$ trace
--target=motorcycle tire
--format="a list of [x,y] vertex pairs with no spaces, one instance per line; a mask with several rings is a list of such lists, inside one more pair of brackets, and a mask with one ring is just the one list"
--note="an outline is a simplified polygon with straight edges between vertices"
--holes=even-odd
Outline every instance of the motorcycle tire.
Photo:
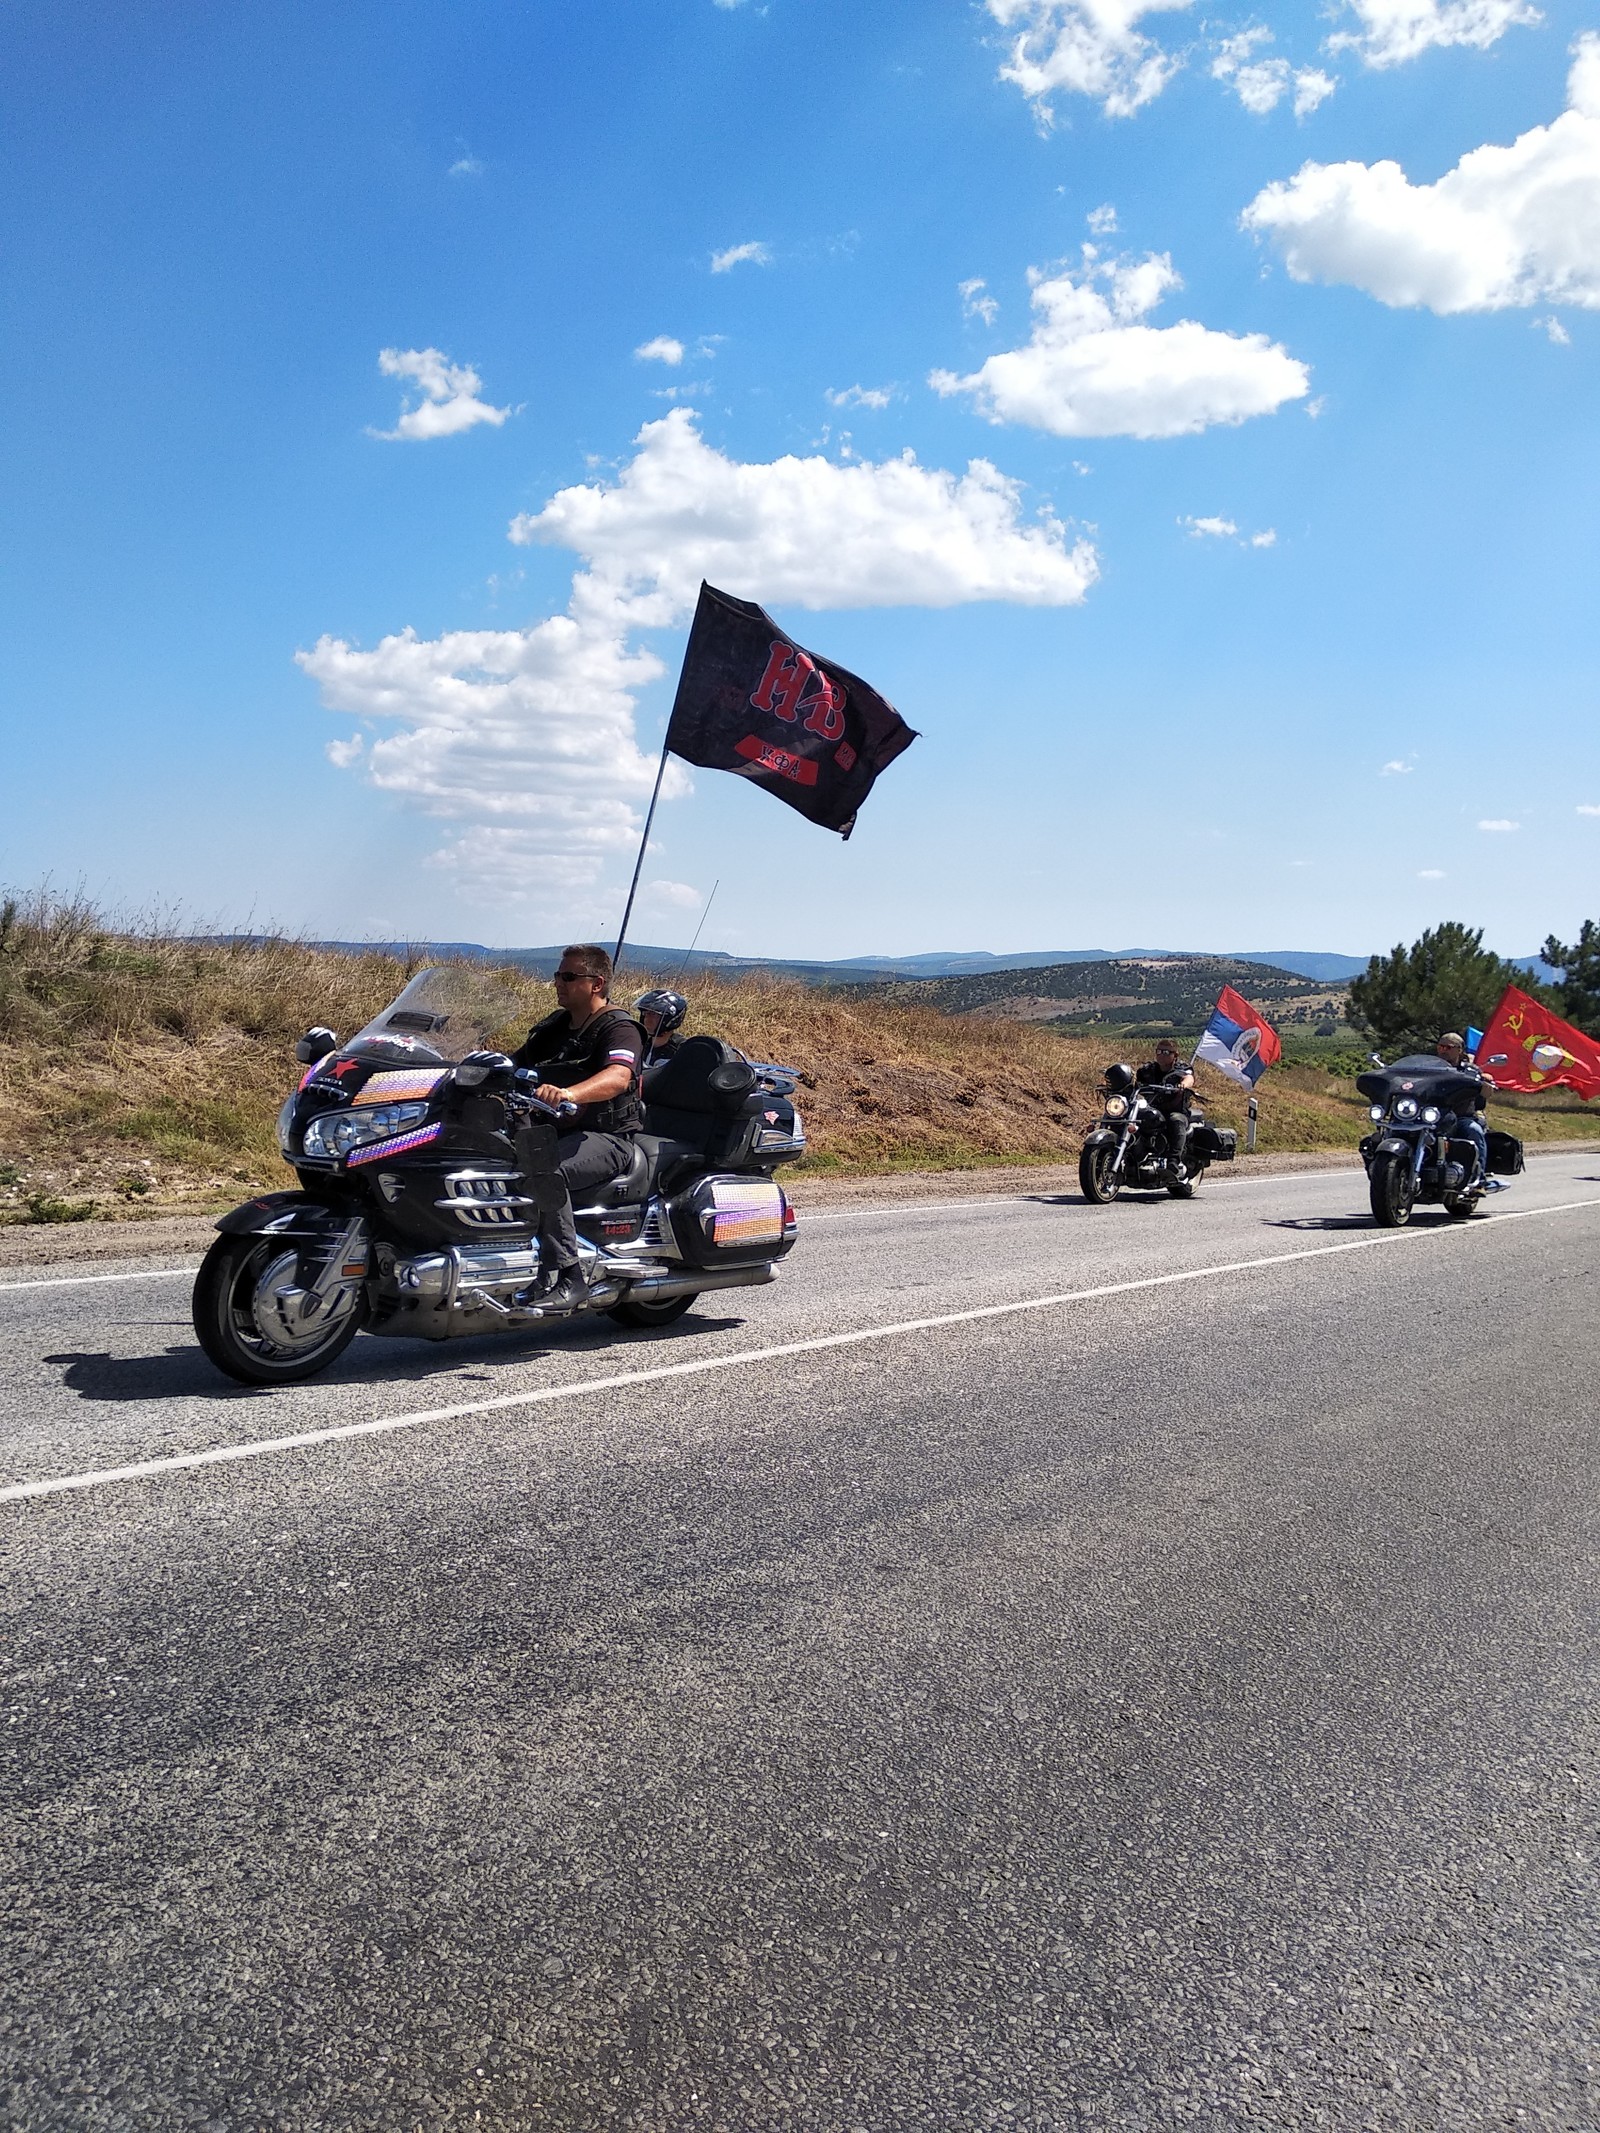
[[1202,1172],[1197,1169],[1182,1181],[1168,1182],[1165,1188],[1169,1196],[1181,1200],[1188,1200],[1194,1197]]
[[197,1274],[192,1300],[192,1319],[201,1348],[217,1369],[239,1382],[258,1386],[301,1382],[327,1368],[348,1347],[367,1320],[369,1309],[365,1291],[358,1291],[346,1311],[303,1341],[274,1342],[261,1328],[253,1303],[275,1261],[286,1262],[291,1270],[296,1255],[278,1236],[230,1235],[221,1236],[207,1253]]
[[1447,1214],[1452,1220],[1461,1221],[1469,1220],[1477,1213],[1480,1202],[1476,1195],[1450,1195],[1445,1198],[1444,1203]]
[[688,1311],[699,1299],[698,1293],[655,1302],[621,1302],[609,1308],[606,1315],[621,1325],[641,1330],[666,1326],[674,1322]]
[[1397,1228],[1406,1226],[1410,1219],[1413,1203],[1413,1182],[1409,1164],[1402,1158],[1388,1156],[1378,1160],[1371,1169],[1369,1181],[1371,1210],[1379,1226]]
[[1079,1167],[1080,1186],[1085,1199],[1091,1204],[1106,1205],[1114,1201],[1120,1188],[1121,1178],[1110,1171],[1115,1149],[1105,1144],[1086,1146],[1081,1153]]

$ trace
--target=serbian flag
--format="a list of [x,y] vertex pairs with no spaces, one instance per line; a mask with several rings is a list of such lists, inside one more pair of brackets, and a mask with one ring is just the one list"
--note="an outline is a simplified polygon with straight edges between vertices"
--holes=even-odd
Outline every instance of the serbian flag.
[[1277,1033],[1248,1001],[1230,987],[1223,988],[1212,1016],[1197,1046],[1195,1057],[1203,1059],[1246,1088],[1253,1088],[1268,1066],[1281,1058],[1281,1045]]
[[1572,1087],[1585,1101],[1600,1095],[1600,1043],[1564,1021],[1515,986],[1508,986],[1490,1021],[1477,1054],[1477,1063],[1487,1079],[1499,1088],[1531,1093],[1541,1088]]
[[918,737],[879,693],[850,671],[799,646],[756,604],[733,598],[703,582],[666,738],[667,750],[700,767],[729,771],[755,783],[818,824],[848,837],[876,777]]

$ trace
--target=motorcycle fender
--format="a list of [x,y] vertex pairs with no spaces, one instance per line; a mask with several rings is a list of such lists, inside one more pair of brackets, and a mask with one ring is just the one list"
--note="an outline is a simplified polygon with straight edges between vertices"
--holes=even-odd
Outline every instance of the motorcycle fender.
[[312,1234],[320,1232],[340,1219],[332,1209],[302,1193],[280,1192],[263,1195],[233,1210],[216,1222],[215,1229],[224,1234]]
[[1374,1153],[1383,1156],[1395,1155],[1404,1156],[1409,1159],[1412,1153],[1411,1146],[1403,1139],[1390,1137],[1380,1141]]
[[1115,1132],[1105,1129],[1097,1129],[1088,1135],[1084,1144],[1085,1149],[1107,1146],[1114,1146],[1118,1137]]

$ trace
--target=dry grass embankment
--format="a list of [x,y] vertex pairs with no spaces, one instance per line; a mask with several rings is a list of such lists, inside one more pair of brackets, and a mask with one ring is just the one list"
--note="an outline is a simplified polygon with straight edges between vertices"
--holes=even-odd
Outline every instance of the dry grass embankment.
[[[341,955],[286,941],[241,945],[189,941],[169,932],[113,930],[83,904],[38,898],[0,914],[0,1222],[55,1221],[225,1206],[252,1189],[288,1182],[273,1136],[276,1113],[296,1074],[291,1047],[307,1025],[324,1021],[345,1035],[373,1016],[415,968],[393,954]],[[812,1172],[864,1173],[1071,1161],[1097,1109],[1096,1084],[1109,1053],[1103,1039],[1065,1038],[1041,1027],[963,1017],[759,977],[697,985],[689,1028],[714,1028],[754,1057],[782,1060],[801,1071]],[[1262,1095],[1260,1147],[1271,1152],[1354,1147],[1366,1117],[1350,1086],[1309,1068],[1276,1069]],[[1523,1111],[1505,1123],[1531,1138],[1582,1136],[1589,1121],[1579,1106]],[[529,1023],[550,1009],[551,988],[510,969],[502,972]],[[1242,1127],[1243,1094],[1202,1068],[1211,1116]]]

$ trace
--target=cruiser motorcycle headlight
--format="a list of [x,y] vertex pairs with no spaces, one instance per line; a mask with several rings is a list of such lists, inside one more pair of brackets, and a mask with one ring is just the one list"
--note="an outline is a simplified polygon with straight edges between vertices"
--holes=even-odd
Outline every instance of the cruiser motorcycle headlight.
[[1375,1103],[1370,1106],[1369,1115],[1374,1122],[1382,1122],[1386,1115],[1384,1105]]
[[1104,1115],[1109,1118],[1120,1119],[1126,1115],[1128,1108],[1128,1100],[1119,1094],[1106,1097],[1104,1108]]
[[366,1107],[335,1113],[324,1113],[313,1119],[305,1129],[302,1145],[304,1156],[315,1159],[341,1159],[359,1146],[391,1137],[421,1123],[428,1111],[427,1102],[404,1103]]
[[1411,1097],[1402,1097],[1394,1104],[1394,1115],[1400,1119],[1410,1120],[1417,1118],[1419,1107],[1416,1099]]
[[1441,1116],[1440,1110],[1434,1106],[1426,1106],[1422,1113],[1423,1123],[1432,1126],[1438,1124]]

